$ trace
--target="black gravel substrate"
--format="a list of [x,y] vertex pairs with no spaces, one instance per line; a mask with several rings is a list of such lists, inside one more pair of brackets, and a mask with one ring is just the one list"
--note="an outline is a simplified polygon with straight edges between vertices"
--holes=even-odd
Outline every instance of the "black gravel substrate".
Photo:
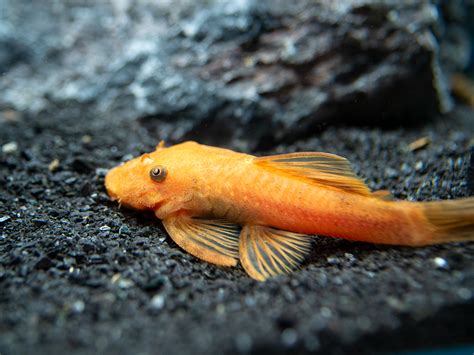
[[[103,184],[107,169],[130,157],[152,149],[159,139],[150,135],[137,121],[106,121],[78,108],[70,107],[36,117],[29,117],[9,110],[0,113],[0,286],[0,354],[103,353],[164,354],[293,353],[313,352],[320,354],[369,353],[474,343],[474,243],[458,243],[420,248],[375,245],[320,237],[315,241],[313,255],[299,272],[262,283],[251,280],[241,268],[225,269],[202,262],[182,251],[164,233],[160,223],[153,215],[124,210],[108,200]],[[469,155],[474,135],[473,112],[460,108],[423,126],[390,130],[354,128],[329,128],[313,138],[275,149],[272,153],[299,150],[322,150],[346,156],[373,189],[390,189],[397,198],[416,200],[448,199],[469,195]],[[429,137],[430,143],[416,151],[408,150],[408,144],[422,137]]]

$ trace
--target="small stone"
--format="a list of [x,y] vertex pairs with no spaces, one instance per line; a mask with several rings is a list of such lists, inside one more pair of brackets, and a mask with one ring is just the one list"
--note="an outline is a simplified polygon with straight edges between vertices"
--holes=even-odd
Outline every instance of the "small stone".
[[298,336],[296,331],[292,328],[286,328],[281,334],[281,341],[284,346],[288,347],[292,347],[296,344]]
[[169,280],[168,277],[160,275],[156,275],[152,277],[143,285],[143,289],[147,291],[156,291],[161,290],[161,289],[169,284]]
[[98,230],[103,231],[110,231],[111,229],[111,227],[107,225],[104,225],[98,228],[100,229]]
[[421,161],[417,161],[419,162],[416,162],[415,166],[415,170],[418,171],[419,171],[423,170],[424,166],[424,163]]
[[171,260],[167,260],[166,259],[165,264],[168,268],[173,268],[178,264],[175,260],[169,259]]
[[95,171],[95,175],[101,177],[105,177],[106,173],[107,175],[108,169],[102,168],[96,168]]
[[20,267],[19,274],[23,277],[24,277],[28,275],[29,271],[30,271],[28,266],[27,265],[23,265]]
[[404,163],[402,164],[400,169],[402,173],[406,175],[411,173],[412,169],[411,168],[407,163]]
[[216,310],[216,314],[221,317],[225,315],[226,309],[225,305],[223,304],[218,304]]
[[37,225],[39,226],[48,224],[48,220],[42,219],[33,219],[32,222]]
[[162,236],[158,237],[158,240],[159,244],[163,244],[165,241],[167,237],[166,235],[160,235]]
[[448,268],[448,264],[446,260],[440,257],[435,257],[433,260],[433,262],[437,268],[443,269],[447,269]]
[[81,142],[85,144],[88,144],[92,142],[92,137],[89,135],[85,135],[81,137]]
[[10,219],[10,217],[6,215],[4,216],[0,216],[0,223],[3,223]]
[[59,165],[59,160],[57,159],[53,159],[55,160],[52,160],[48,166],[48,170],[51,172],[52,172],[56,171],[59,167],[60,163]]
[[369,278],[374,278],[376,274],[375,273],[371,271],[367,271],[366,274]]
[[8,122],[16,122],[20,121],[21,117],[21,113],[17,111],[13,110],[4,110],[0,113],[2,114],[5,121]]
[[247,307],[254,307],[257,303],[256,299],[254,297],[250,296],[246,296],[244,300],[245,303]]
[[389,178],[394,178],[398,177],[399,174],[397,170],[393,169],[394,168],[387,167],[386,169],[385,167],[385,172],[384,172],[386,177]]
[[100,264],[104,263],[104,259],[101,255],[95,254],[94,254],[89,257],[89,262],[92,264]]
[[71,185],[77,181],[77,178],[73,177],[69,177],[71,178],[66,179],[64,182],[69,185]]
[[76,158],[72,160],[70,164],[72,169],[77,172],[85,174],[88,173],[94,169],[93,164],[93,162],[85,158]]
[[426,136],[424,137],[422,137],[410,143],[407,147],[409,151],[415,151],[423,148],[427,146],[430,142],[430,138]]
[[71,310],[75,313],[82,313],[84,311],[85,307],[85,305],[83,301],[82,300],[78,300],[74,302],[73,302],[71,306]]
[[53,263],[51,259],[45,256],[43,256],[36,262],[35,267],[38,269],[46,270],[52,267],[53,265]]
[[118,287],[124,289],[129,288],[133,286],[133,282],[132,281],[128,279],[120,278],[118,282],[117,283]]
[[390,296],[388,297],[387,298],[387,303],[393,308],[400,311],[400,310],[404,310],[406,307],[400,300],[395,297]]
[[460,297],[464,300],[470,300],[472,297],[472,291],[467,288],[460,288],[457,293],[459,297]]
[[13,153],[18,150],[18,146],[16,142],[11,142],[4,144],[2,147],[2,152],[6,154],[8,154]]
[[118,234],[121,235],[129,235],[130,231],[130,230],[127,225],[122,225],[119,229],[119,230]]
[[354,255],[350,253],[345,253],[344,255],[346,259],[347,259],[352,262],[356,261],[356,259]]
[[165,303],[165,297],[161,294],[155,294],[151,300],[150,304],[151,308],[155,310],[159,310],[163,308]]
[[112,276],[111,281],[112,283],[117,284],[118,287],[124,289],[132,287],[134,285],[133,281],[130,280],[125,278],[122,278],[122,275],[119,273],[117,273]]
[[88,242],[87,240],[82,243],[81,242],[83,250],[88,253],[93,252],[96,250],[95,245],[89,241]]
[[322,317],[326,318],[330,318],[332,315],[332,311],[327,307],[322,307],[320,312]]

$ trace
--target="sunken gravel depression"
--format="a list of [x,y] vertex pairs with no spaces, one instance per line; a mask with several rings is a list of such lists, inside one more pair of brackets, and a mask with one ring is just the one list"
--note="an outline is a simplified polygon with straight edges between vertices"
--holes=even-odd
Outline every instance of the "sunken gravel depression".
[[235,268],[219,267],[197,259],[173,242],[153,213],[130,210],[109,199],[103,183],[109,169],[143,153],[153,151],[161,139],[170,145],[190,140],[260,156],[301,151],[323,151],[344,156],[372,190],[389,190],[397,200],[423,201],[461,198],[474,194],[473,2],[461,1],[276,1],[53,1],[0,0],[0,354],[304,354],[395,354],[434,350],[471,354],[474,348],[474,242],[459,242],[421,247],[392,246],[315,236],[309,256],[297,271],[258,282],[249,277],[239,263]]

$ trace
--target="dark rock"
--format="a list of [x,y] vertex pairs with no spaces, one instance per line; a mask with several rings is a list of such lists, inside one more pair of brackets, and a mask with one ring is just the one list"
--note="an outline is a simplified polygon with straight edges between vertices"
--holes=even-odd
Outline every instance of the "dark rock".
[[474,3],[467,1],[437,1],[440,12],[443,19],[442,27],[438,29],[442,32],[440,47],[440,56],[444,67],[449,73],[467,71],[473,72],[474,68],[474,59],[472,51],[472,42],[474,38]]
[[54,262],[48,257],[47,256],[43,256],[39,258],[35,265],[36,268],[46,270],[54,266]]
[[469,190],[470,190],[470,195],[474,195],[474,147],[471,147],[470,154],[469,165],[467,177]]
[[48,220],[44,219],[33,219],[32,222],[38,226],[40,226],[48,224]]
[[[187,139],[222,145],[237,141],[252,148],[266,149],[282,141],[289,142],[319,132],[326,123],[364,123],[390,125],[421,120],[436,111],[447,111],[451,104],[438,60],[437,39],[432,32],[441,26],[436,7],[428,2],[372,2],[346,1],[342,4],[301,0],[294,4],[281,0],[270,3],[249,0],[240,2],[180,2],[171,7],[158,3],[124,3],[123,7],[111,3],[81,6],[67,2],[55,8],[38,3],[9,2],[7,8],[14,15],[5,17],[11,37],[20,37],[35,58],[19,70],[6,72],[0,85],[0,105],[34,113],[76,103],[87,104],[94,113],[109,121],[136,119],[154,135],[172,142]],[[86,173],[95,166],[82,158],[75,158],[73,168]],[[72,46],[80,44],[81,50],[71,50]]]
[[143,283],[142,287],[145,291],[150,292],[154,292],[159,291],[166,286],[166,287],[170,287],[170,282],[168,278],[168,277],[161,275],[153,275],[147,280]]
[[88,173],[95,170],[94,163],[91,161],[87,159],[81,158],[74,158],[70,164],[71,168],[75,171],[79,173]]

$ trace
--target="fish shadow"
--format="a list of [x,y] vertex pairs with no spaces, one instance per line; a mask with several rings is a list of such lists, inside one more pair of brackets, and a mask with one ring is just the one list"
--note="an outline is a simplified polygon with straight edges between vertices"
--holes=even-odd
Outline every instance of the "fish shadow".
[[374,252],[387,251],[398,247],[394,246],[352,241],[344,239],[320,236],[316,236],[312,243],[312,250],[306,259],[304,265],[312,264],[318,266],[326,266],[329,264],[339,265],[342,260],[349,260],[355,258],[360,261],[372,256]]

